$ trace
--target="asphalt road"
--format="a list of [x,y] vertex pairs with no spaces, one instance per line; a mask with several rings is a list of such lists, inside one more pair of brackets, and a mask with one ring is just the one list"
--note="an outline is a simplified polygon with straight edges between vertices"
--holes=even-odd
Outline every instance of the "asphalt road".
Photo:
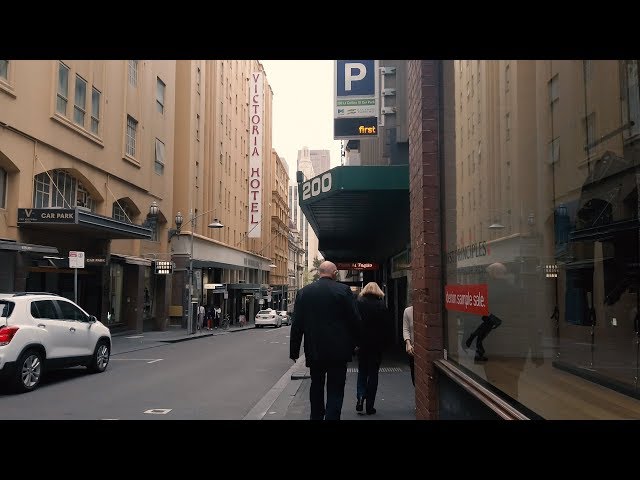
[[20,395],[0,393],[0,420],[17,419],[95,420],[104,419],[131,420],[201,420],[242,419],[251,409],[274,385],[293,364],[288,358],[290,327],[284,326],[278,329],[264,328],[201,338],[112,356],[107,370],[101,374],[88,374],[83,367],[50,372],[36,391]]

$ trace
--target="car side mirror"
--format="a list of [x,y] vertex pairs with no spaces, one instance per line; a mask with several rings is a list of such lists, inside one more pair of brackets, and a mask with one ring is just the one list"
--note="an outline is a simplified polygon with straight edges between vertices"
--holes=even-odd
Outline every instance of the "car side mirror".
[[92,315],[90,315],[89,318],[89,323],[93,323],[97,322],[97,320],[96,316]]

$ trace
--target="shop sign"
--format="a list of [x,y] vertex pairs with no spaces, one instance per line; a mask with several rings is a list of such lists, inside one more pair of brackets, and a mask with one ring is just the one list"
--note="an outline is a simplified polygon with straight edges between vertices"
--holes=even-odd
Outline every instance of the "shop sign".
[[77,223],[77,209],[44,208],[34,209],[20,208],[18,210],[18,224],[72,224]]

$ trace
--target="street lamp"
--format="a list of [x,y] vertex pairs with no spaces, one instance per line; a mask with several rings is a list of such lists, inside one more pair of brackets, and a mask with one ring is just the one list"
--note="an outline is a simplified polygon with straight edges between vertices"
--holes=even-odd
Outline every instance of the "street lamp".
[[[193,308],[192,302],[193,282],[193,251],[194,237],[193,232],[194,228],[192,223],[198,218],[214,211],[216,209],[212,209],[194,216],[192,210],[190,210],[190,218],[187,223],[191,225],[190,234],[190,251],[188,275],[189,276],[188,289],[188,313],[187,326],[188,334],[191,334],[193,326],[192,324]],[[169,231],[169,239],[170,241],[173,235],[180,235],[184,219],[179,211],[175,217],[176,229]],[[225,226],[214,217],[214,221],[208,224],[208,228],[213,228],[215,229],[222,228]]]

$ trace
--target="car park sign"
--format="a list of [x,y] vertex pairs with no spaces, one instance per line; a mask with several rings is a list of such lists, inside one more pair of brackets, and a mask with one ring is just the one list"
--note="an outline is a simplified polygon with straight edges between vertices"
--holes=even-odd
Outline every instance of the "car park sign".
[[379,65],[378,60],[337,60],[335,66],[334,87],[335,91],[334,108],[334,139],[352,139],[364,137],[377,137],[378,133],[379,95],[379,83],[378,79]]

